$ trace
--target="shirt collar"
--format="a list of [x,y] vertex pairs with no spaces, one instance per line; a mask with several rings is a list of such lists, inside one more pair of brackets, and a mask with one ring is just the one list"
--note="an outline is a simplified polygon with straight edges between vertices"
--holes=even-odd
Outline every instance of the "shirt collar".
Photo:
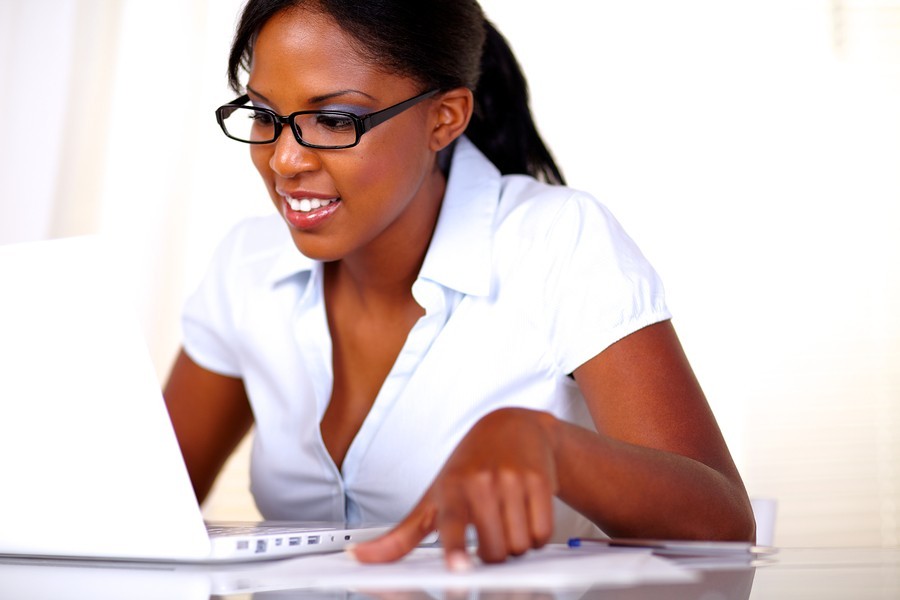
[[419,276],[469,295],[483,296],[490,294],[491,274],[492,231],[500,197],[501,179],[499,171],[466,137],[461,137],[456,142],[443,202],[434,233]]
[[267,282],[274,286],[283,281],[299,273],[308,272],[314,269],[316,261],[304,255],[298,250],[285,225],[282,222],[282,228],[285,234],[280,250],[276,256],[266,277]]
[[[492,229],[500,195],[501,179],[499,171],[464,135],[456,141],[444,197],[434,233],[419,276],[468,295],[484,296],[490,294]],[[300,253],[288,234],[267,275],[267,280],[274,285],[298,273],[312,271],[317,262]]]

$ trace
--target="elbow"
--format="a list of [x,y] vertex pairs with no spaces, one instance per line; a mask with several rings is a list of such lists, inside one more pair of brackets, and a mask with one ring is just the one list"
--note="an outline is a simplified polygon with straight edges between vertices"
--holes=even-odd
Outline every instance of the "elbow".
[[716,515],[716,518],[709,518],[709,540],[720,541],[748,542],[754,545],[757,541],[757,525],[753,506],[741,481],[736,484],[732,482],[731,484],[722,488],[722,494],[719,498],[717,510],[708,510],[709,516]]
[[748,542],[754,544],[756,543],[757,534],[756,523],[752,511],[747,515],[743,515],[739,518],[736,518],[734,524],[729,529],[728,534],[726,539],[732,541]]
[[747,499],[742,499],[730,510],[722,514],[717,524],[710,533],[709,540],[722,541],[734,541],[756,543],[757,533],[757,526],[751,505]]
[[706,504],[693,514],[697,517],[690,521],[690,526],[687,521],[682,524],[688,527],[680,532],[670,532],[669,537],[702,541],[725,542],[748,542],[752,544],[756,543],[757,533],[756,521],[749,499],[739,497],[731,500]]
[[755,521],[751,513],[749,517],[742,515],[724,515],[719,519],[708,519],[699,527],[683,535],[669,536],[700,541],[725,542],[748,542],[755,545],[757,536]]

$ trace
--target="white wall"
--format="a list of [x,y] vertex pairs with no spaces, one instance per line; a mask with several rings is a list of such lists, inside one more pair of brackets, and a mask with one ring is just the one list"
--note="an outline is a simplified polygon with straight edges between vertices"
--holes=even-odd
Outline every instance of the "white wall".
[[592,190],[612,208],[664,276],[677,327],[731,445],[752,494],[780,499],[779,541],[783,543],[897,543],[900,527],[900,324],[895,308],[900,302],[900,110],[900,2],[833,2],[816,0],[565,2],[553,4],[570,10],[566,16],[550,16],[538,1],[484,0],[484,5],[512,42],[532,83],[535,112],[572,185]]
[[[897,544],[900,527],[900,324],[895,310],[900,294],[900,202],[900,47],[896,33],[873,34],[900,11],[897,1],[882,0],[876,13],[860,0],[608,0],[540,2],[536,0],[482,0],[486,11],[510,40],[530,80],[538,123],[572,185],[591,191],[610,206],[663,275],[678,328],[752,494],[779,498],[778,544]],[[9,117],[0,120],[0,243],[99,231],[117,237],[135,266],[135,294],[161,380],[178,345],[178,308],[223,232],[240,216],[270,209],[243,146],[228,142],[218,130],[211,110],[232,97],[223,80],[226,54],[240,0],[204,0],[0,0],[0,110]],[[220,491],[207,509],[214,516],[246,512],[246,494]],[[226,480],[226,489],[245,485],[239,477]]]

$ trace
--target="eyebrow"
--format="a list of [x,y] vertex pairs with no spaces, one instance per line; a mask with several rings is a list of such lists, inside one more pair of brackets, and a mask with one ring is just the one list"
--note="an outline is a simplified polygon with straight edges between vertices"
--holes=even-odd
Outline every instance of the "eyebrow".
[[[334,98],[352,94],[361,95],[372,100],[377,101],[377,98],[359,90],[353,89],[345,89],[325,94],[311,97],[307,100],[311,104],[318,104]],[[251,87],[248,84],[246,87],[247,91],[251,92],[263,101],[270,103],[272,102],[267,97]]]

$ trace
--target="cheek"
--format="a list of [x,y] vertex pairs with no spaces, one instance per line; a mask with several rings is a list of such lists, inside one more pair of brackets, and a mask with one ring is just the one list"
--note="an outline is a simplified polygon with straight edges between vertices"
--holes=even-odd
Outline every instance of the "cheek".
[[427,154],[414,144],[398,142],[397,139],[391,139],[382,144],[375,145],[364,155],[358,155],[352,177],[354,187],[365,189],[382,194],[392,195],[391,192],[405,196],[414,191],[419,186],[424,175]]

